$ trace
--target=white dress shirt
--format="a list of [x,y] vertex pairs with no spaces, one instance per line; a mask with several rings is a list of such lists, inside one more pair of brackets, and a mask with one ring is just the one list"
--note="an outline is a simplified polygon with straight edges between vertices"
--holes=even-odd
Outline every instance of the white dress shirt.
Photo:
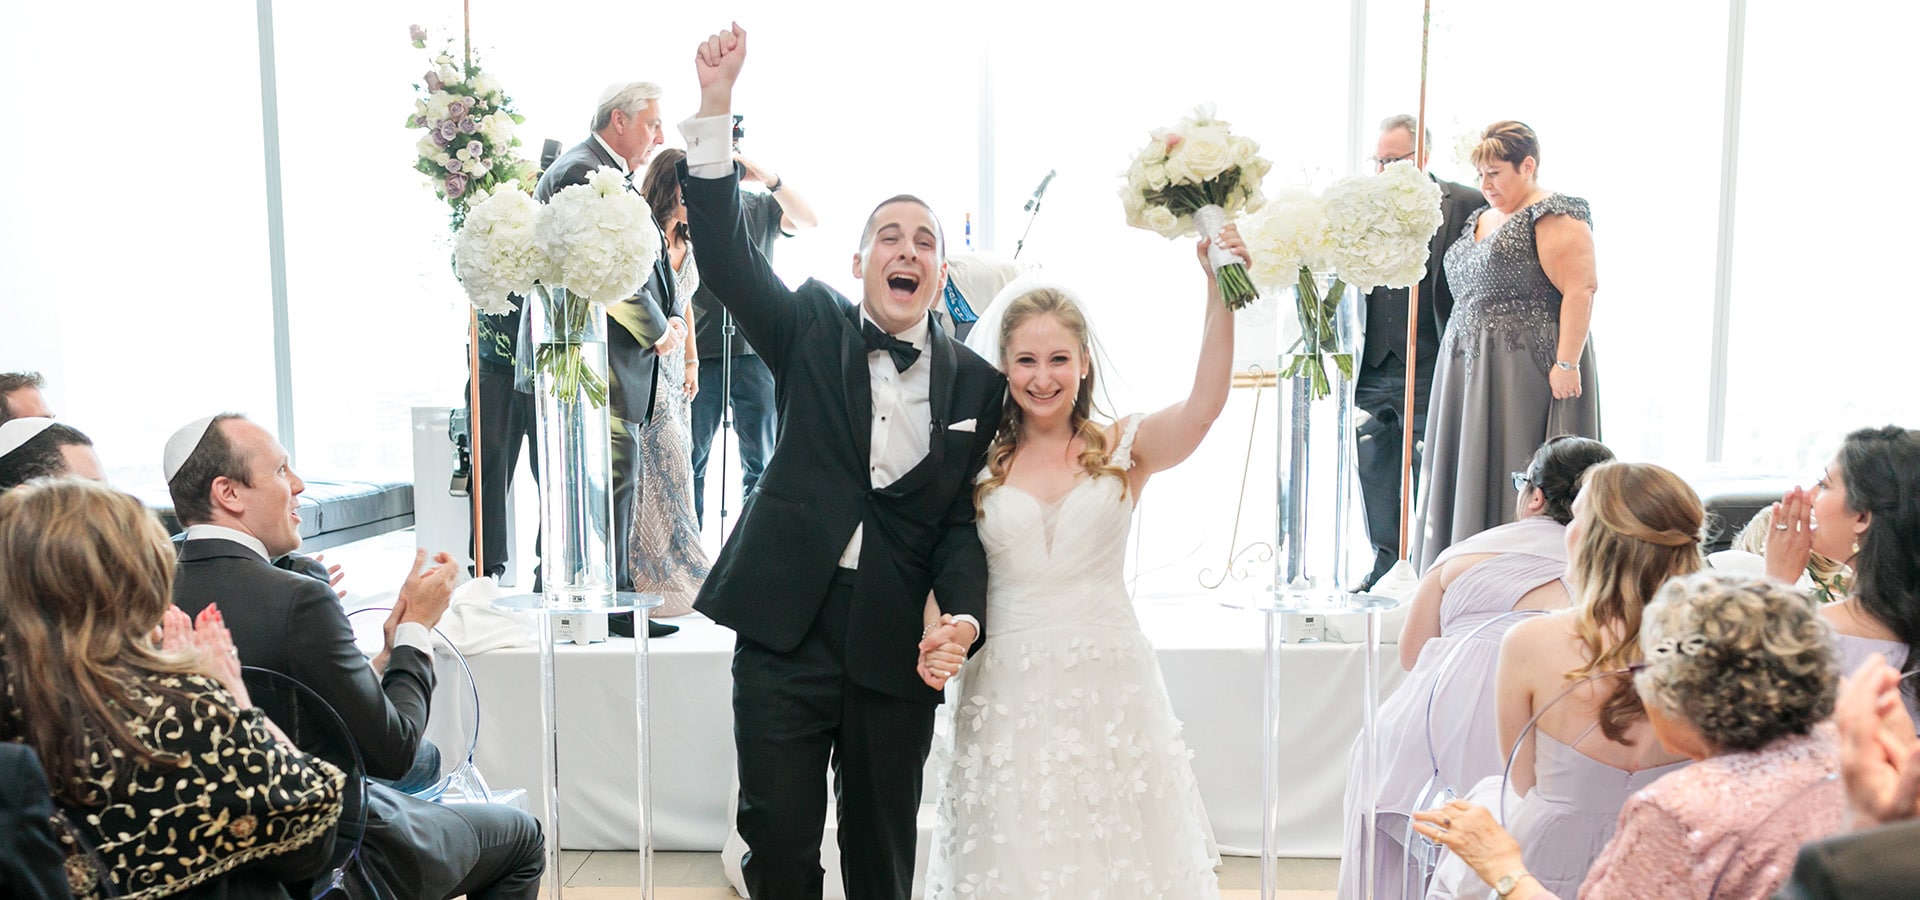
[[[185,541],[216,539],[230,541],[249,549],[271,565],[272,561],[263,542],[249,533],[228,527],[204,523],[189,526],[185,533]],[[402,622],[395,630],[394,645],[411,647],[432,658],[431,637],[426,627],[420,623]]]
[[623,156],[613,150],[599,134],[596,132],[591,134],[591,138],[614,160],[616,165],[624,176],[631,178],[632,174]]

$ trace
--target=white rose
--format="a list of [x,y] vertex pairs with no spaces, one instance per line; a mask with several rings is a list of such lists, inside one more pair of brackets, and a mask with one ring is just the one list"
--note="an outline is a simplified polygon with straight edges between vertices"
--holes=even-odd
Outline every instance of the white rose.
[[1196,127],[1188,131],[1184,139],[1175,150],[1171,157],[1182,160],[1186,168],[1196,176],[1196,181],[1212,180],[1231,166],[1232,152],[1226,127],[1222,125],[1206,125]]
[[1169,238],[1178,237],[1182,230],[1179,219],[1166,206],[1154,206],[1145,210],[1143,217],[1143,224],[1149,229]]
[[463,81],[464,77],[460,70],[451,64],[442,64],[438,69],[438,75],[441,82],[447,85],[457,84]]

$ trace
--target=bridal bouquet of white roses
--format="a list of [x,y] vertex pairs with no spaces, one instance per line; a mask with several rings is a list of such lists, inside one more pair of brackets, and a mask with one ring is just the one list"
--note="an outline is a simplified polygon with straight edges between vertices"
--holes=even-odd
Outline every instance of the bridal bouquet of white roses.
[[[617,171],[604,167],[590,174],[586,183],[563,188],[545,205],[538,204],[510,182],[494,192],[479,191],[455,237],[455,271],[475,307],[493,315],[517,308],[510,295],[530,296],[537,290],[544,299],[549,335],[579,335],[604,306],[633,296],[648,277],[663,248],[649,207]],[[607,400],[606,378],[585,363],[578,341],[555,338],[535,350],[535,369],[552,375],[556,395],[565,398],[581,393],[597,408]]]
[[[1258,155],[1258,143],[1231,133],[1229,123],[1216,119],[1210,106],[1203,106],[1170,129],[1153,129],[1149,143],[1136,155],[1125,174],[1126,182],[1120,193],[1129,226],[1151,230],[1169,238],[1200,235],[1213,236],[1238,214],[1260,209],[1264,201],[1260,186],[1272,163]],[[1229,309],[1239,310],[1259,295],[1245,268],[1231,252],[1217,246],[1210,249],[1209,258],[1218,273],[1223,299]]]
[[[1409,161],[1390,165],[1377,176],[1350,176],[1331,185],[1322,198],[1301,190],[1285,192],[1242,234],[1254,262],[1252,281],[1274,289],[1294,285],[1300,337],[1282,351],[1284,377],[1308,376],[1314,399],[1332,391],[1327,369],[1329,358],[1345,378],[1353,377],[1353,353],[1338,352],[1335,317],[1350,285],[1364,292],[1375,286],[1405,287],[1421,279],[1427,266],[1430,239],[1442,222],[1439,187]],[[1315,273],[1329,270],[1335,274],[1323,297]]]
[[[429,176],[437,194],[451,206],[452,226],[458,230],[477,193],[496,191],[499,186],[512,180],[530,186],[538,173],[514,152],[520,145],[514,129],[524,118],[513,112],[511,99],[504,94],[497,79],[481,70],[480,65],[457,62],[450,47],[432,56],[422,84],[414,85],[418,95],[406,126],[427,131],[418,143],[415,169]],[[414,47],[424,49],[428,34],[417,24],[409,29]]]

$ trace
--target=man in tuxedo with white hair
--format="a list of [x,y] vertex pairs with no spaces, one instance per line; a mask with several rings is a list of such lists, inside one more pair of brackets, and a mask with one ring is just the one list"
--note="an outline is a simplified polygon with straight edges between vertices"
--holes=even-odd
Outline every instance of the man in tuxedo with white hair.
[[[637,432],[651,418],[658,379],[658,360],[688,338],[688,330],[667,255],[662,252],[642,288],[631,298],[607,305],[607,356],[612,442],[614,555],[618,589],[632,590],[632,573],[626,563],[635,499],[639,483]],[[584,184],[590,174],[601,168],[615,168],[626,178],[636,192],[646,164],[663,139],[659,86],[648,81],[609,85],[597,105],[588,138],[556,158],[537,183],[533,197],[544,204],[566,187]],[[631,614],[620,614],[612,625],[615,633],[624,633]],[[677,627],[654,624],[654,636],[677,631]],[[522,328],[521,354],[531,352],[526,329]]]
[[[282,446],[263,428],[239,415],[223,414],[192,421],[167,441],[162,467],[177,514],[186,531],[175,575],[174,602],[191,616],[217,602],[243,664],[279,672],[312,689],[345,723],[368,777],[399,780],[412,768],[422,740],[435,681],[429,632],[450,602],[455,566],[447,553],[436,554],[433,567],[421,570],[426,551],[418,551],[385,625],[386,646],[370,663],[361,653],[337,595],[324,580],[278,568],[271,562],[299,547],[299,495],[305,489]],[[431,898],[534,898],[538,893],[544,850],[539,823],[522,811],[498,804],[432,804],[370,780],[366,797],[367,825],[359,863],[380,896]],[[308,724],[325,721],[324,713],[289,695],[263,689],[253,698],[302,750],[349,769],[354,753]]]

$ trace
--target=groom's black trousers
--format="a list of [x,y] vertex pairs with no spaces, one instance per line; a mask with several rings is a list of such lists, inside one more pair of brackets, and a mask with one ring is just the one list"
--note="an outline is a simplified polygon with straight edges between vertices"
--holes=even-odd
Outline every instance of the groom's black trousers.
[[853,601],[852,570],[840,570],[818,615],[799,647],[783,654],[738,638],[733,664],[735,736],[740,782],[737,828],[749,848],[742,865],[747,888],[754,900],[822,897],[824,872],[820,863],[829,766],[834,774],[843,879],[848,900],[905,900],[910,897],[923,769],[931,742],[935,705],[886,695],[853,683],[846,674],[846,621]]

